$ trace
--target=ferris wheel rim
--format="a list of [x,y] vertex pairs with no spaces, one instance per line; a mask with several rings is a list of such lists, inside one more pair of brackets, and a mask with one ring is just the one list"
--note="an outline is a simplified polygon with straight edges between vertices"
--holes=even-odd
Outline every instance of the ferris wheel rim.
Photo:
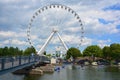
[[60,4],[51,4],[46,6],[45,6],[41,8],[39,8],[35,11],[30,19],[28,26],[27,33],[28,41],[31,46],[34,46],[33,42],[32,42],[30,33],[31,31],[32,24],[36,17],[42,13],[43,12],[49,9],[55,8],[59,8],[64,9],[64,10],[69,12],[73,14],[76,19],[78,20],[79,24],[80,28],[81,26],[81,30],[80,34],[81,32],[81,37],[79,47],[83,41],[83,39],[84,35],[83,37],[84,31],[83,24],[81,19],[77,13],[71,8],[67,6]]

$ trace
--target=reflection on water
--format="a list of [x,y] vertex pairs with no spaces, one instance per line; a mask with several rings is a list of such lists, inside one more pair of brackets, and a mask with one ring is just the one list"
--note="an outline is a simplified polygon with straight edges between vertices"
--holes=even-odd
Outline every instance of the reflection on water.
[[38,75],[25,75],[23,79],[24,80],[39,80],[40,76]]
[[104,71],[109,72],[120,72],[120,67],[108,67],[104,69],[106,70]]
[[[39,75],[14,75],[9,73],[4,75],[0,76],[0,80],[120,80],[120,67],[103,66],[86,66],[82,67],[80,66],[66,65],[65,68],[60,67],[60,71],[56,71],[53,73],[45,74],[41,76]],[[12,77],[11,78],[11,79],[8,78]]]

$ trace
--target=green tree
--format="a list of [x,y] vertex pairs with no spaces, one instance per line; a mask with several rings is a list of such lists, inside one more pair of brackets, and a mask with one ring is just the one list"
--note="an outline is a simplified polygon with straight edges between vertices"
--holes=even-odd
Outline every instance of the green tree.
[[0,57],[3,56],[3,48],[0,48]]
[[103,57],[106,59],[110,59],[111,57],[111,53],[110,55],[111,51],[110,53],[110,47],[108,46],[106,46],[102,49],[103,53]]
[[23,51],[18,49],[18,47],[14,48],[15,47],[9,47],[5,46],[4,48],[0,48],[0,56],[13,56],[22,55]]
[[36,53],[36,51],[34,47],[28,47],[26,50],[25,48],[24,55],[31,55],[31,53],[37,54]]
[[83,56],[91,56],[98,57],[102,57],[102,50],[99,46],[95,45],[90,45],[92,46],[88,46],[83,52]]
[[46,54],[46,56],[51,57],[53,55],[49,54]]
[[10,54],[9,53],[9,49],[6,45],[3,49],[3,54],[2,52],[3,56],[9,56]]
[[66,59],[69,59],[71,56],[73,59],[77,59],[76,58],[81,56],[81,53],[79,49],[72,47],[70,48],[69,48],[67,52]]
[[8,52],[9,50],[9,56],[14,56],[15,54],[15,48],[11,47],[10,46]]
[[23,51],[21,50],[17,47],[13,49],[15,50],[14,51],[13,55],[16,56],[23,55]]
[[119,59],[120,57],[120,44],[114,43],[110,45],[110,50],[112,58],[113,59]]

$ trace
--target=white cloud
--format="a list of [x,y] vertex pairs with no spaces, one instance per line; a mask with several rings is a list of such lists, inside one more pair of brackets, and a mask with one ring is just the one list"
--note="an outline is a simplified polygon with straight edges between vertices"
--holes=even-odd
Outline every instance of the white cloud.
[[82,46],[87,46],[92,45],[93,39],[91,39],[86,37],[84,38],[83,39]]
[[3,37],[26,37],[27,34],[25,33],[19,32],[19,33],[11,31],[0,31],[0,36]]
[[20,0],[1,0],[0,2],[3,3],[14,3],[22,1]]
[[15,39],[11,39],[13,40],[6,40],[1,43],[3,45],[27,45],[27,42]]
[[80,32],[81,31],[80,27],[69,27],[71,28],[66,28],[65,31],[68,31],[72,33]]
[[[117,17],[116,16],[118,15],[119,11],[114,12],[110,11],[106,11],[102,10],[103,6],[101,7],[99,7],[99,6],[101,6],[96,4],[97,7],[98,5],[98,7],[94,8],[93,8],[94,6],[90,4],[93,4],[91,3],[91,1],[89,5],[85,6],[87,5],[82,5],[81,7],[81,4],[73,5],[68,5],[78,13],[85,24],[84,26],[85,30],[85,34],[94,35],[92,34],[103,36],[101,35],[109,34],[118,33],[118,29],[117,31],[116,26],[119,23],[116,23],[116,25],[112,24],[106,24],[106,25],[99,22],[98,19],[101,18],[107,20],[113,20],[111,21],[117,20]],[[63,39],[65,42],[69,42],[71,44],[78,44],[80,42],[80,38],[78,36],[72,35],[67,35],[63,33],[61,34]],[[71,19],[69,20],[68,20],[61,24],[64,25],[68,25],[63,27],[65,28],[63,30],[72,32],[76,32],[80,31],[78,26],[76,29],[73,25],[73,27],[67,27],[75,24],[76,24],[76,21]],[[86,38],[85,39],[85,43],[84,41],[83,45],[90,45],[92,44],[94,40],[89,38],[90,39]],[[50,30],[48,26],[48,28],[45,26],[47,29],[46,31],[41,28],[42,32],[40,33],[44,33],[48,35],[49,34],[48,31]],[[53,40],[52,44],[57,44],[55,43],[59,42],[59,39],[57,38],[54,40]],[[43,16],[42,16],[45,22],[47,19]],[[49,16],[51,15],[46,14],[48,15],[51,20],[53,18]],[[90,8],[92,9],[89,9],[89,7],[90,5],[91,6]],[[44,24],[48,25],[47,24],[43,22],[43,24]],[[56,14],[53,15],[56,16]],[[104,6],[106,7],[105,4]],[[87,38],[87,35],[86,36]]]
[[[114,11],[112,10],[104,11],[103,8],[110,6],[117,3],[118,2],[120,1],[115,0],[117,1],[104,1],[106,0],[99,1],[99,3],[98,5],[98,1],[93,1],[95,2],[92,1],[90,0],[86,2],[85,1],[81,1],[79,4],[75,5],[71,5],[72,8],[78,13],[82,20],[85,24],[84,26],[86,31],[84,31],[88,33],[88,34],[92,33],[90,34],[96,34],[100,35],[109,34],[117,33],[119,32],[117,28],[116,29],[116,25],[119,25],[119,22],[117,21],[120,21],[119,18],[120,20],[119,16],[120,16],[119,12],[120,14],[120,11]],[[112,21],[115,23],[108,24],[104,25],[106,24],[100,24],[102,23],[97,20],[100,18],[101,18],[107,21]],[[97,3],[93,5],[94,2]],[[84,5],[81,3],[85,3]]]
[[3,46],[2,42],[1,44],[0,42],[0,46]]
[[28,5],[23,5],[24,10],[25,9],[29,9],[31,7]]
[[1,44],[11,44],[10,41],[11,40],[6,40]]
[[[93,10],[91,13],[91,10],[86,11],[88,12],[82,14],[81,12],[81,16],[84,18],[82,18],[85,23],[84,28],[85,26],[86,32],[90,33],[88,32],[91,32],[91,34],[96,34],[100,35],[107,34],[118,33],[119,32],[117,28],[116,29],[116,25],[118,25],[119,24],[118,19],[119,21],[119,17],[116,17],[119,15],[117,11],[117,13],[112,12],[108,13],[110,12],[101,11]],[[115,21],[115,22],[114,23],[104,24],[103,24],[97,20],[100,18],[105,19],[105,20],[110,21]],[[117,21],[116,23],[116,21],[116,19]]]
[[98,43],[106,43],[112,41],[109,39],[107,40],[99,40]]
[[26,45],[28,43],[24,41],[22,41],[15,39],[16,40],[12,40],[11,44],[16,45]]
[[[17,26],[20,24],[28,24],[29,22],[29,20],[36,9],[43,7],[41,6],[45,6],[48,4],[54,3],[58,3],[63,4],[70,7],[79,14],[79,15],[84,23],[85,35],[84,41],[82,45],[91,45],[95,40],[95,38],[88,38],[88,35],[97,35],[96,38],[96,40],[98,36],[102,36],[106,35],[117,34],[120,32],[115,26],[120,24],[120,12],[119,10],[115,11],[111,10],[102,10],[107,7],[108,7],[117,3],[119,3],[119,0],[108,0],[110,1],[102,0],[87,0],[89,1],[81,0],[58,0],[60,1],[52,0],[31,0],[33,1],[26,0],[28,1],[20,0],[1,0],[0,3],[2,6],[1,8],[3,12],[0,13],[0,17],[1,17],[0,21],[2,25],[9,24],[5,27],[7,27],[11,30],[6,31],[2,31],[2,29],[1,29],[0,34],[1,38],[12,38],[14,44],[17,45],[16,42],[19,45],[21,45],[25,43],[22,39],[27,39],[26,32],[24,32],[27,26]],[[45,13],[43,12],[44,15],[41,15],[40,18],[37,19],[37,21],[31,30],[31,38],[33,42],[33,43],[41,45],[36,47],[39,47],[44,43],[52,30],[53,27],[57,25],[58,25],[57,28],[59,28],[62,37],[65,42],[69,42],[69,44],[78,44],[80,41],[80,34],[76,33],[80,30],[75,20],[74,18],[73,20],[73,15],[66,14],[65,11],[60,10],[60,13],[57,9],[58,13],[55,13],[55,11],[50,14],[46,12]],[[113,21],[113,23],[103,24],[97,20],[100,18],[103,19],[107,21]],[[99,41],[98,44],[102,46],[103,45],[107,45],[107,42],[97,40]],[[58,43],[60,39],[56,38],[50,43],[54,44]],[[8,44],[10,40],[6,40],[5,39],[4,44]],[[71,34],[67,34],[63,31],[67,31],[71,32]],[[18,28],[22,29],[19,32]],[[10,12],[12,12],[8,15],[6,14]],[[59,19],[63,19],[61,21],[61,23]],[[4,27],[5,26],[0,26],[1,28]],[[36,23],[38,22],[39,24]],[[40,20],[41,18],[41,22]]]
[[79,43],[80,45],[80,37],[73,34],[74,35],[63,35],[61,36],[63,40],[67,43],[69,44],[67,45],[76,45],[76,47]]
[[98,45],[102,48],[105,46],[109,46],[110,44],[109,45],[107,44],[111,42],[111,40],[109,39],[107,40],[98,40]]
[[0,31],[0,36],[5,37],[11,37],[16,34],[14,33],[16,32],[6,31],[8,32],[2,31]]
[[[0,36],[3,38],[26,38],[27,40],[27,33],[23,32],[19,32],[18,34],[18,32],[8,31],[0,31]],[[32,40],[34,40],[38,38],[37,35],[31,35],[33,34],[30,35]]]

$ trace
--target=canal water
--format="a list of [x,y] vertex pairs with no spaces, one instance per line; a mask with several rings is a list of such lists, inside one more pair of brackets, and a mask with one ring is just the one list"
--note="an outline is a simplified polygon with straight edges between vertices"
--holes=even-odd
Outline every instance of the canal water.
[[[46,73],[41,76],[39,75],[15,75],[11,73],[8,73],[0,76],[0,80],[120,80],[120,67],[103,66],[83,66],[85,67],[77,66],[69,65],[65,65],[61,67],[60,66],[56,66],[56,71],[53,73]],[[60,70],[57,70],[57,68],[60,68]]]

